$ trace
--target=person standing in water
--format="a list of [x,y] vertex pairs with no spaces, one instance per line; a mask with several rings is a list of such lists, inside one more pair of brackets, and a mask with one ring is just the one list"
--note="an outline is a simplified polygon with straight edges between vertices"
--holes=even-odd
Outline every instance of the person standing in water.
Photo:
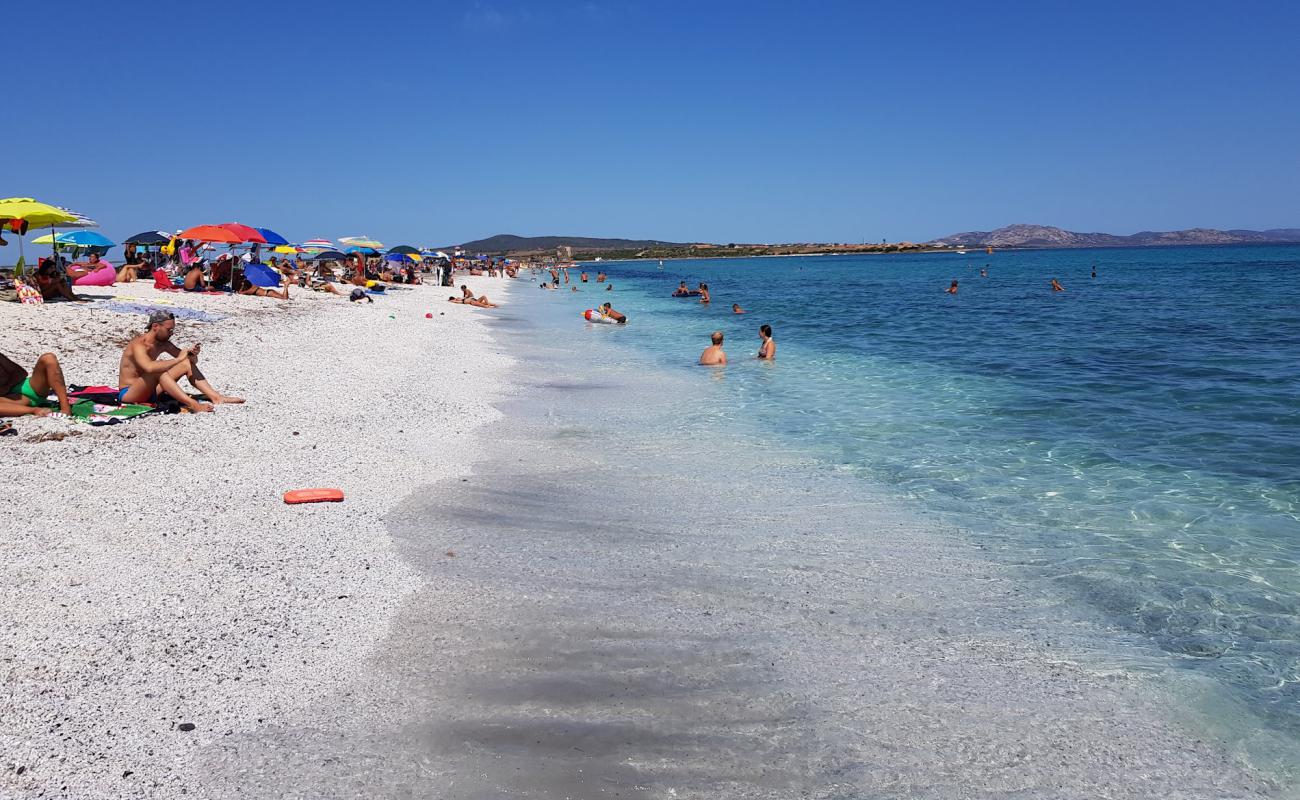
[[1097,276],[1096,267],[1094,263],[1091,269],[1091,278],[1096,280]]
[[762,324],[759,329],[760,335],[760,339],[762,343],[756,357],[761,360],[774,360],[776,353],[776,344],[772,336],[772,331],[771,326],[767,324]]
[[722,346],[723,345],[724,335],[722,331],[714,331],[711,335],[711,345],[704,350],[699,359],[698,364],[708,366],[725,366],[727,363],[727,358]]
[[956,295],[958,292],[958,280],[953,280],[950,286],[944,291],[951,295]]

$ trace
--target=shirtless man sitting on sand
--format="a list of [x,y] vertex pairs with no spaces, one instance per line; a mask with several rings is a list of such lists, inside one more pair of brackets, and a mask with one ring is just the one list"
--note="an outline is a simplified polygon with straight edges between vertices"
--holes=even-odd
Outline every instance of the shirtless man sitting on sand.
[[712,366],[725,366],[727,363],[727,358],[722,346],[723,345],[724,335],[722,331],[714,331],[711,336],[712,344],[703,351],[699,360],[699,365]]
[[[149,315],[147,331],[134,338],[123,352],[119,368],[119,403],[155,403],[159,398],[160,390],[192,412],[213,412],[213,404],[245,402],[241,398],[224,396],[213,388],[197,365],[201,344],[182,350],[170,342],[175,326],[175,318],[171,312],[157,311]],[[204,394],[212,403],[202,403],[192,399],[178,384],[180,377],[186,377],[192,386]],[[171,359],[159,360],[158,356],[164,353],[171,355]]]
[[38,358],[30,374],[22,367],[0,353],[0,417],[10,417],[27,415],[44,416],[53,412],[47,405],[47,397],[52,390],[58,399],[59,411],[64,414],[70,414],[71,408],[66,386],[58,359],[51,353],[45,353]]

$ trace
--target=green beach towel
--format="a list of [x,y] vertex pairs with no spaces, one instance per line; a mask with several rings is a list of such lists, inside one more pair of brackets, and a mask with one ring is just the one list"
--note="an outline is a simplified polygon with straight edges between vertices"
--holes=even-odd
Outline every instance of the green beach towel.
[[114,405],[97,404],[88,400],[80,400],[71,405],[71,413],[73,417],[94,425],[100,425],[113,424],[154,412],[154,408],[148,405],[136,404]]

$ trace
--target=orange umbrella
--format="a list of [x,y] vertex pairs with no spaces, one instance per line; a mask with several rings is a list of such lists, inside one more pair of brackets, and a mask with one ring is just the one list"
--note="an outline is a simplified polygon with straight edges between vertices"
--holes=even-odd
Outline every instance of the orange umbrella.
[[213,225],[199,225],[178,233],[176,238],[208,242],[232,244],[240,244],[243,240],[240,236],[221,226]]

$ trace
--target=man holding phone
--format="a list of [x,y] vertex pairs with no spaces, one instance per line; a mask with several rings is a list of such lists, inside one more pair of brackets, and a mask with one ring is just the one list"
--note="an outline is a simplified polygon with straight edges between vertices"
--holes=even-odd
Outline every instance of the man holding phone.
[[[123,403],[155,403],[165,395],[176,400],[186,409],[193,412],[209,412],[214,410],[214,404],[244,402],[242,398],[224,396],[212,387],[198,366],[201,343],[182,350],[173,345],[170,340],[175,328],[175,316],[169,311],[155,311],[149,316],[147,330],[132,340],[123,353],[119,367],[119,401]],[[178,382],[184,376],[191,385],[205,395],[210,402],[199,402],[182,390]],[[170,359],[158,359],[161,354],[170,355]]]

